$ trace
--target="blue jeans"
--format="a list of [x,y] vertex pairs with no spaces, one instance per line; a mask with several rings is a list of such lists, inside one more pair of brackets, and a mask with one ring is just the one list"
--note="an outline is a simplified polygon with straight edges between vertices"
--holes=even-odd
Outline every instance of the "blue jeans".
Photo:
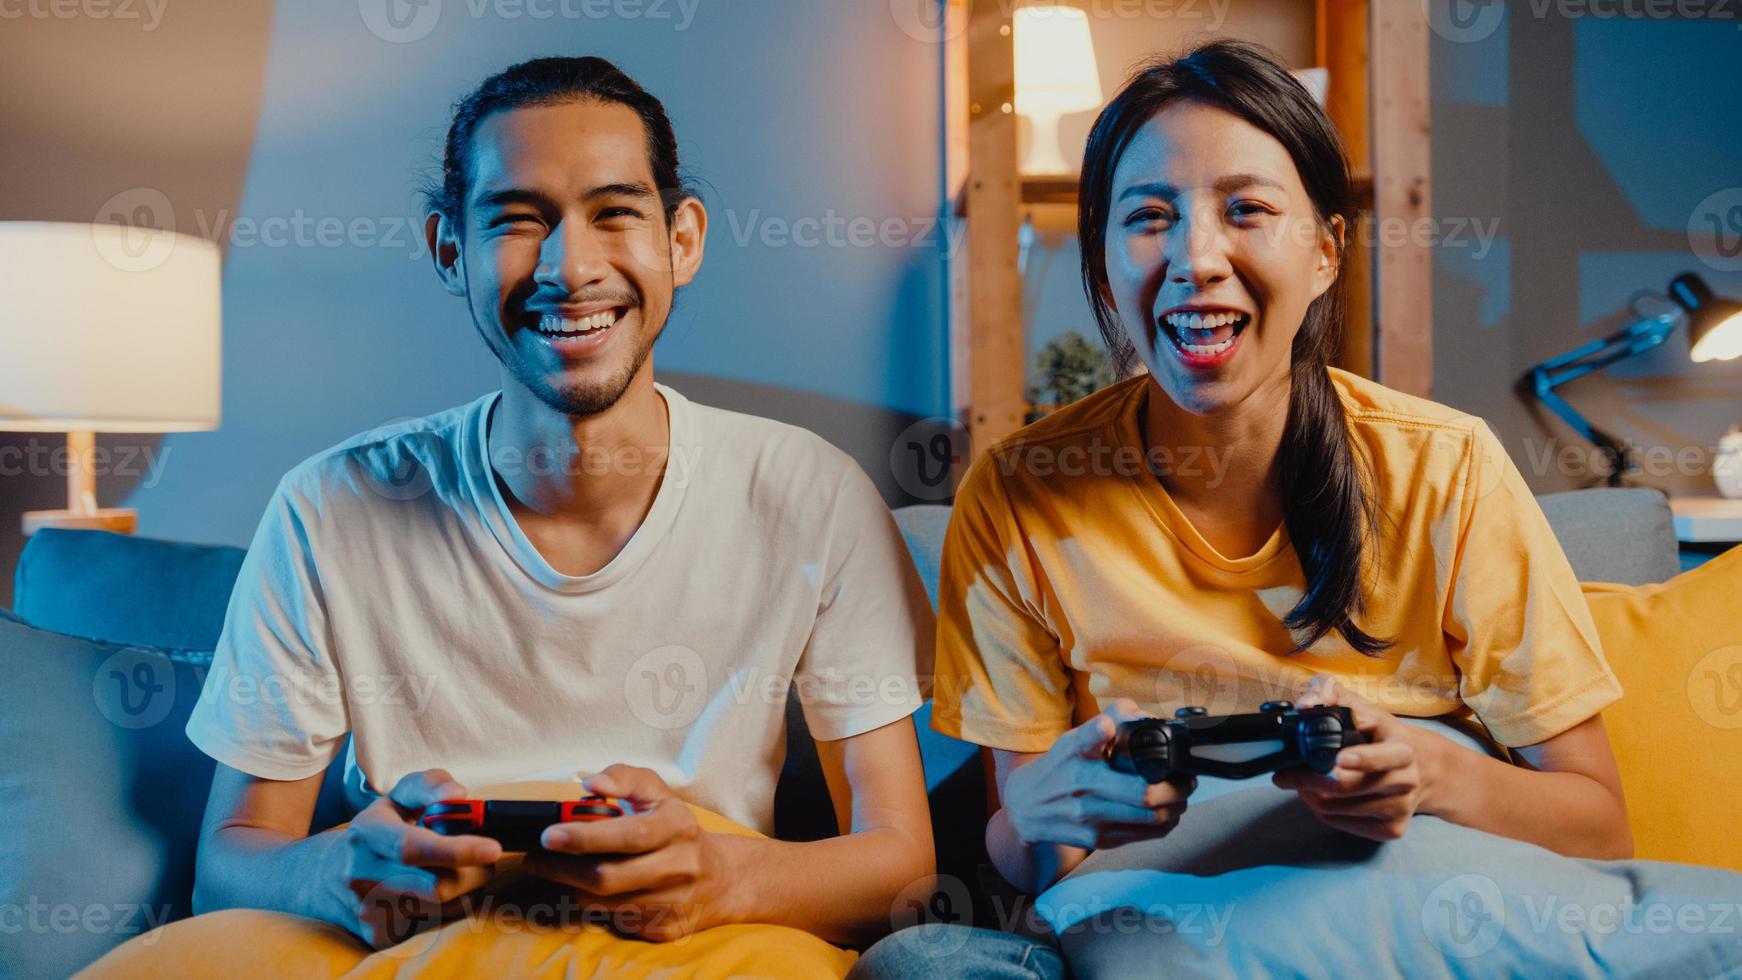
[[931,923],[905,928],[879,941],[862,956],[847,975],[847,980],[881,980],[885,978],[935,977],[970,978],[977,980],[1063,980],[1069,975],[1058,952],[1048,945],[1006,932],[953,924]]

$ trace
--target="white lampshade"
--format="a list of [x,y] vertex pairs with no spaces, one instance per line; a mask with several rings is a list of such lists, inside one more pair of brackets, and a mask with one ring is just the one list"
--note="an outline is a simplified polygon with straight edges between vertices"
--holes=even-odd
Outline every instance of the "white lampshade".
[[0,221],[0,431],[162,432],[215,429],[220,412],[220,249],[213,243],[186,235],[117,225]]
[[1062,114],[1099,108],[1103,98],[1087,16],[1083,10],[1060,4],[1036,4],[1013,10],[1014,55],[1016,80],[1015,110],[1029,119],[1032,125],[1030,147],[1021,167],[1024,173],[1062,173],[1073,169],[1063,157],[1057,145],[1057,121]]

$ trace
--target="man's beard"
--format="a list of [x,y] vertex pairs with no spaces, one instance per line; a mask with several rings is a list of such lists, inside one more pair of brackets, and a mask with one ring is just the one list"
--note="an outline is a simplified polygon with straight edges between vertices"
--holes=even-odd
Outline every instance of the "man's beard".
[[643,331],[636,337],[637,345],[632,358],[625,368],[601,381],[564,382],[560,387],[552,385],[546,375],[526,360],[515,355],[511,343],[506,352],[496,351],[498,359],[507,365],[512,376],[526,389],[552,409],[567,416],[579,418],[595,416],[608,410],[620,400],[649,357],[655,334],[646,331],[642,322]]

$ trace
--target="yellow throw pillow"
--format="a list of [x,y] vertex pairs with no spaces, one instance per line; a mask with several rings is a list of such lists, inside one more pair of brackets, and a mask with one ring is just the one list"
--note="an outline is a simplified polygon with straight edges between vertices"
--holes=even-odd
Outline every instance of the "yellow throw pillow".
[[[387,949],[372,952],[342,929],[308,918],[256,910],[228,910],[182,920],[133,939],[95,962],[80,977],[170,976],[184,978],[267,976],[374,978],[568,977],[721,980],[730,977],[843,977],[858,956],[799,929],[775,925],[728,925],[705,930],[671,943],[657,943],[622,937],[594,923],[570,921],[553,926],[524,915],[537,907],[504,902],[495,914],[457,919]],[[579,790],[573,782],[503,784],[473,789],[478,799],[572,799]],[[692,806],[704,831],[760,836],[716,814]]]
[[1601,713],[1621,771],[1638,857],[1722,867],[1742,872],[1742,711],[1742,547],[1734,548],[1664,583],[1644,586],[1582,583],[1609,664],[1623,685],[1624,698]]

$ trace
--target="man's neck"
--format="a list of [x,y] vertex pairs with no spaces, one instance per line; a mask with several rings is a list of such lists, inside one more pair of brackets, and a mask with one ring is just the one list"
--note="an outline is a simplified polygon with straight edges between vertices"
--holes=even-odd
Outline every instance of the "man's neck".
[[632,514],[636,526],[650,507],[664,472],[670,447],[670,419],[665,400],[654,387],[650,361],[643,366],[621,398],[607,410],[594,416],[574,417],[555,410],[505,374],[502,395],[489,426],[488,449],[496,477],[507,490],[511,509],[545,518],[572,518],[588,523],[609,522],[612,516]]

